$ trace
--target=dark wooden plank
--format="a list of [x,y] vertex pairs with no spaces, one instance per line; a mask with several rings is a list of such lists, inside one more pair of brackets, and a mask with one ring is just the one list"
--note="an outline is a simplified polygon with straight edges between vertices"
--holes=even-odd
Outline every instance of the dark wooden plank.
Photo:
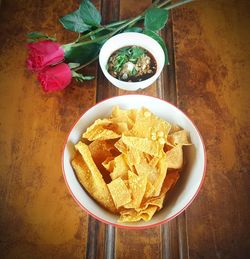
[[231,1],[216,0],[214,1],[197,1],[183,8],[176,9],[173,16],[176,53],[176,73],[178,88],[178,102],[181,107],[197,125],[203,136],[207,150],[208,167],[204,185],[200,193],[193,203],[187,210],[187,225],[190,253],[190,258],[249,258],[250,241],[249,236],[250,231],[249,210],[250,199],[249,192],[249,170],[250,166],[249,147],[250,138],[249,109],[249,80],[250,58],[249,53],[250,37],[248,32],[250,25],[249,13],[250,1]]
[[[188,258],[188,246],[186,228],[186,216],[184,212],[176,218],[165,224],[161,226],[162,242],[162,258]],[[169,20],[166,29],[162,30],[161,35],[165,41],[168,47],[169,61],[170,64],[164,68],[163,72],[158,82],[158,93],[159,97],[170,102],[175,105],[178,105],[177,100],[177,94],[175,72],[175,52],[173,38],[173,29],[172,12],[170,12]]]
[[[161,242],[160,229],[161,228],[157,227],[152,229],[140,230],[134,231],[136,230],[118,229],[116,231],[116,258],[160,258],[161,254]],[[139,14],[143,10],[150,5],[151,1],[142,1],[122,0],[120,3],[120,17],[123,19],[129,18]],[[155,82],[153,85],[146,89],[135,92],[124,91],[119,89],[119,95],[135,93],[156,96],[158,91],[156,89],[157,87]],[[133,6],[133,8],[130,7]]]

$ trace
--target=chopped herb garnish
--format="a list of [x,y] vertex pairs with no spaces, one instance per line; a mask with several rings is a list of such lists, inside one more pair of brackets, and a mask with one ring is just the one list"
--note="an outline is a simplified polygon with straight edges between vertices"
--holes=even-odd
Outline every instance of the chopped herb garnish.
[[140,47],[136,46],[128,46],[130,47],[125,47],[118,50],[112,54],[108,61],[108,72],[113,76],[120,80],[127,81],[141,81],[147,79],[155,74],[156,68],[156,63],[154,57],[146,50]]

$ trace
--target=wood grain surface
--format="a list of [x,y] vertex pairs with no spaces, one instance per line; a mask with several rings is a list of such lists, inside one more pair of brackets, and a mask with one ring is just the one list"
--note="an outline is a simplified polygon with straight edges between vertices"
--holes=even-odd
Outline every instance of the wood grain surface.
[[[250,2],[246,0],[230,0],[196,1],[173,11],[167,28],[161,32],[169,47],[170,61],[171,65],[165,68],[159,80],[148,88],[137,93],[160,97],[180,107],[195,122],[202,134],[207,150],[207,171],[204,185],[196,199],[188,209],[176,218],[159,227],[137,231],[113,228],[97,221],[89,216],[75,203],[65,185],[61,169],[61,154],[63,145],[70,128],[80,115],[97,102],[108,97],[130,93],[115,88],[106,80],[99,67],[97,62],[83,69],[83,73],[95,75],[95,80],[81,84],[73,81],[69,87],[60,92],[47,94],[42,91],[34,75],[28,72],[25,67],[26,53],[25,35],[32,31],[43,31],[51,35],[55,33],[60,42],[65,43],[74,39],[75,35],[63,29],[57,18],[74,10],[78,5],[78,1],[2,0],[0,10],[0,155],[0,258],[175,258],[224,258],[250,258],[249,181],[250,157],[249,153],[250,131],[249,115],[250,51],[249,18]],[[93,1],[101,12],[104,22],[134,16],[151,4],[150,0],[139,1],[133,0],[97,0]]]
[[250,79],[250,19],[249,15],[250,1],[229,1],[217,0],[215,1],[198,1],[186,8],[181,8],[174,11],[174,29],[176,64],[176,74],[178,90],[178,104],[197,125],[203,135],[207,151],[207,171],[204,185],[199,195],[192,205],[187,210],[187,226],[190,258],[250,258],[250,235],[249,207],[250,201],[249,189],[250,157],[249,153],[250,131],[249,115],[250,103],[249,87]]

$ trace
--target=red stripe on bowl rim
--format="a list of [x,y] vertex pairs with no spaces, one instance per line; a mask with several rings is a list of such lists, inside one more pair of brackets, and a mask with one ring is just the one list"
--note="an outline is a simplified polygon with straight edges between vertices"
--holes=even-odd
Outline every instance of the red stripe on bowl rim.
[[[204,182],[205,176],[206,174],[207,158],[205,146],[203,139],[198,129],[191,119],[181,110],[177,107],[169,102],[160,98],[147,95],[135,94],[132,94],[128,95],[123,95],[107,98],[99,102],[92,106],[80,115],[80,116],[75,122],[68,133],[63,147],[61,159],[63,175],[66,185],[70,193],[77,204],[86,212],[94,218],[98,220],[103,223],[111,225],[115,227],[134,230],[145,229],[156,227],[168,222],[173,219],[179,215],[185,210],[187,209],[197,196]],[[179,211],[172,216],[165,219],[159,222],[150,225],[142,226],[136,226],[122,225],[117,223],[113,223],[103,219],[94,214],[81,204],[79,200],[76,198],[69,185],[67,181],[65,172],[64,167],[64,154],[65,150],[68,140],[70,134],[75,126],[80,120],[88,111],[101,103],[114,98],[125,97],[130,97],[132,96],[141,96],[153,98],[158,100],[163,101],[172,106],[181,112],[191,123],[197,132],[201,141],[203,150],[204,158],[204,162],[203,173],[201,181],[197,190],[193,196],[187,204]]]

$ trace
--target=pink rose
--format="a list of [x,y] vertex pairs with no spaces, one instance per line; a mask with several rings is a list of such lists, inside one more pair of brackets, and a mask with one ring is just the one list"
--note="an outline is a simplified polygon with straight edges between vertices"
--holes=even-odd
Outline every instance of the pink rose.
[[44,91],[47,92],[61,90],[63,89],[70,84],[72,77],[72,73],[68,65],[64,63],[62,63],[55,66],[46,68],[39,73],[38,75],[38,79],[40,82]]
[[32,71],[39,71],[49,65],[55,64],[63,60],[64,58],[64,52],[62,48],[59,46],[61,45],[52,41],[46,40],[47,41],[42,41],[34,43],[31,43],[27,45],[29,52],[29,54],[27,62],[28,69]]

